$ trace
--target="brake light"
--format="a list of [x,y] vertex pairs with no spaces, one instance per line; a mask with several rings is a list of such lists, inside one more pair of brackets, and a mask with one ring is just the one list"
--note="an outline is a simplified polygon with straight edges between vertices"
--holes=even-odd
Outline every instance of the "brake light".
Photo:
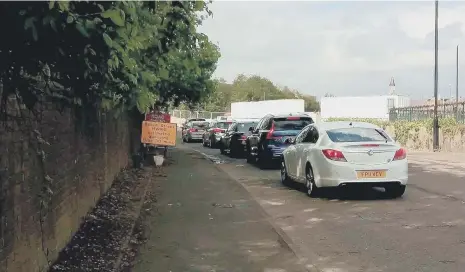
[[267,134],[266,139],[269,140],[279,138],[281,137],[273,137],[273,133],[274,133],[275,126],[274,122],[273,122],[271,127]]
[[190,130],[189,128],[189,132],[197,132],[197,129],[195,128],[191,128]]
[[242,140],[246,140],[247,136],[245,135],[243,135],[239,138]]
[[347,161],[342,152],[337,150],[329,149],[323,149],[322,152],[326,158],[327,158],[334,161],[338,161],[345,162]]
[[272,125],[270,129],[267,134],[266,139],[273,139],[273,136],[272,135],[274,131],[275,125],[273,122]]
[[300,117],[287,117],[286,120],[300,120]]
[[214,128],[213,131],[214,133],[218,133],[222,132],[222,129],[218,128]]
[[399,148],[401,149],[397,150],[394,156],[393,161],[396,160],[401,160],[405,159],[407,154],[405,149],[403,148]]
[[362,144],[363,147],[379,147],[379,144]]

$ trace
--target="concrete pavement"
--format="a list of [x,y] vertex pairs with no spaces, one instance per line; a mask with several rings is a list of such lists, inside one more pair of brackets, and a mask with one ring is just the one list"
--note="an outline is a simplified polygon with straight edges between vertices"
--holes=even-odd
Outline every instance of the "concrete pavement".
[[420,159],[429,159],[442,161],[455,162],[461,162],[465,161],[465,153],[459,152],[437,152],[415,151],[408,151],[408,158],[411,159],[415,160]]
[[291,188],[284,187],[279,183],[279,170],[261,170],[240,159],[233,159],[220,155],[218,150],[204,148],[198,144],[186,144],[187,147],[209,156],[218,162],[217,167],[241,184],[266,211],[271,221],[283,231],[290,239],[290,246],[297,254],[301,262],[320,271],[390,271],[396,272],[425,271],[462,271],[465,266],[465,183],[459,154],[455,160],[443,155],[432,154],[428,157],[417,154],[409,156],[410,184],[403,198],[394,200],[384,199],[382,193],[374,190],[357,195],[327,195],[319,199],[310,199],[296,185]]
[[235,272],[287,272],[307,271],[284,240],[283,236],[279,235],[267,219],[263,210],[242,186],[198,153],[188,149],[177,148],[169,151],[175,164],[165,168],[167,179],[159,184],[157,202],[155,206],[158,213],[144,223],[149,230],[148,240],[142,248],[132,271],[139,272],[208,272],[212,271]]
[[445,172],[453,174],[458,176],[465,177],[465,153],[459,153],[437,152],[409,152],[408,157],[409,162],[423,169],[428,172],[434,173],[435,172]]

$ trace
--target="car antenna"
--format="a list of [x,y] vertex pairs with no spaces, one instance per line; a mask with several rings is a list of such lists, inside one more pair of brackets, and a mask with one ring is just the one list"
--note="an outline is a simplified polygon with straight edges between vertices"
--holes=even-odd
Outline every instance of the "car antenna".
[[352,126],[352,122],[351,123],[350,121],[349,126]]

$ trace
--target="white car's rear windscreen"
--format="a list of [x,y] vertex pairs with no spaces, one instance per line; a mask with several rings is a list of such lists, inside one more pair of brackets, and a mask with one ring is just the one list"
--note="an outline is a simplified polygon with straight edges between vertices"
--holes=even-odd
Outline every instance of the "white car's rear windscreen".
[[386,142],[386,141],[390,142],[391,140],[383,130],[372,128],[361,128],[355,127],[353,128],[346,128],[327,130],[327,134],[331,141],[336,142],[377,142],[381,141]]

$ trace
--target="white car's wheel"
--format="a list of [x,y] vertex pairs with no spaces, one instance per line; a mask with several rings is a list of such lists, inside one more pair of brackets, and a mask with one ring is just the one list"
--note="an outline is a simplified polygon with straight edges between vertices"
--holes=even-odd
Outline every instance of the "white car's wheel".
[[314,197],[317,195],[318,189],[315,184],[313,171],[311,167],[307,165],[306,170],[306,176],[305,178],[306,182],[305,187],[306,185],[306,191],[308,196],[310,197]]
[[284,159],[282,159],[281,164],[281,183],[286,186],[291,182],[291,180],[287,173],[286,165]]
[[393,185],[385,188],[387,196],[391,198],[397,198],[402,197],[405,192],[406,188],[406,186],[404,185]]

